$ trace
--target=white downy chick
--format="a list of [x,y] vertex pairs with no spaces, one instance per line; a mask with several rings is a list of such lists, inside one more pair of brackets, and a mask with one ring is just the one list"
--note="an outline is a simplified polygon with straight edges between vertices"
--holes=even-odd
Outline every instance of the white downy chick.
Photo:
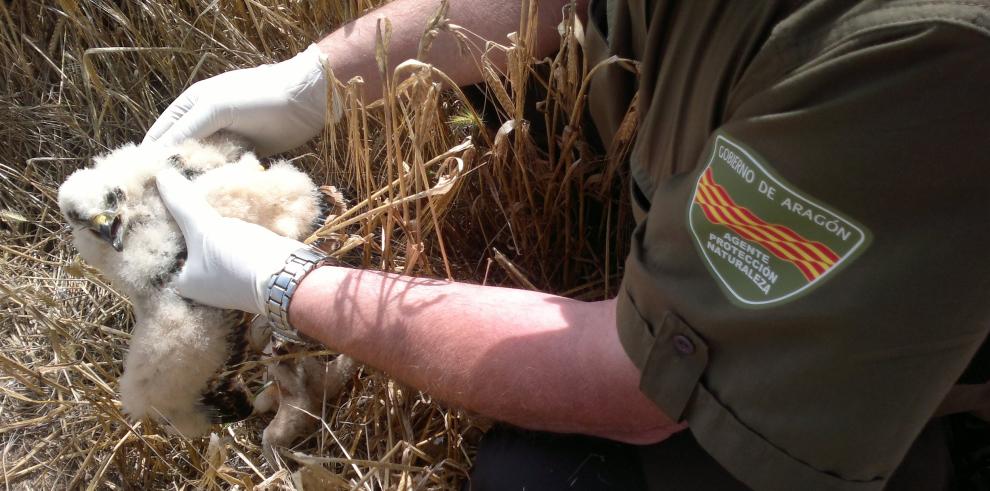
[[232,136],[222,135],[203,141],[189,141],[172,147],[127,145],[95,159],[93,167],[74,172],[59,189],[59,206],[72,228],[73,241],[83,259],[101,270],[133,303],[136,320],[120,383],[121,401],[125,413],[133,420],[149,417],[170,424],[181,434],[191,438],[205,433],[211,424],[237,421],[251,414],[251,397],[231,368],[244,360],[245,343],[242,313],[207,307],[181,298],[168,285],[185,258],[185,242],[158,194],[153,175],[173,165],[197,186],[221,215],[252,221],[284,236],[301,239],[313,230],[322,211],[316,187],[307,175],[282,160],[265,171],[256,157]]

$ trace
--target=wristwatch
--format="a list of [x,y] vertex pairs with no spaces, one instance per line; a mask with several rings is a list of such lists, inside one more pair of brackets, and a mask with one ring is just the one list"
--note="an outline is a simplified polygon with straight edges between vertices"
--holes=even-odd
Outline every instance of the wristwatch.
[[329,257],[316,249],[309,247],[303,247],[291,253],[280,271],[272,275],[267,284],[268,297],[267,302],[267,318],[272,328],[272,334],[278,339],[307,344],[317,344],[315,340],[299,333],[288,321],[288,313],[289,305],[299,283],[311,271],[331,261]]

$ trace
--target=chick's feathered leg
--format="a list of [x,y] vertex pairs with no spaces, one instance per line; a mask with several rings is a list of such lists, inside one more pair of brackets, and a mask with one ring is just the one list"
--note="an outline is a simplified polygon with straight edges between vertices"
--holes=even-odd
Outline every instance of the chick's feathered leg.
[[[269,366],[269,372],[274,380],[278,406],[276,415],[263,432],[262,441],[263,452],[266,458],[273,467],[277,467],[275,447],[288,447],[318,429],[323,412],[322,407],[323,401],[335,399],[340,393],[357,370],[357,365],[352,359],[342,354],[328,362],[318,357],[306,356],[281,360]],[[273,350],[274,354],[283,356],[301,351],[302,347],[294,344],[277,346]]]

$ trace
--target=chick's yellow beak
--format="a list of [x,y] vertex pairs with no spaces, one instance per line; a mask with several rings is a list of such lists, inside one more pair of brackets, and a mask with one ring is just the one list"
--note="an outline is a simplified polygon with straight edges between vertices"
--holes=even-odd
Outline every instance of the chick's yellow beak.
[[122,251],[123,247],[123,229],[121,217],[115,213],[103,212],[92,217],[89,222],[90,228],[94,233],[107,242],[118,252]]

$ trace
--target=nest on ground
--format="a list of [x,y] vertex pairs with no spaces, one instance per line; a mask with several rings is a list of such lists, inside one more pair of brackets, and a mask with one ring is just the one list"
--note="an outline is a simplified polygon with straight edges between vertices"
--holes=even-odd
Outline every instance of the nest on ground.
[[[193,82],[232,69],[284,59],[335,27],[373,8],[378,0],[349,0],[336,2],[164,0],[160,2],[27,1],[0,3],[0,58],[6,70],[0,90],[0,346],[0,476],[12,488],[111,489],[259,488],[457,489],[466,476],[485,422],[365,368],[340,398],[324,401],[319,429],[285,456],[289,467],[271,468],[261,456],[262,417],[220,427],[208,438],[186,441],[146,421],[131,425],[121,416],[116,386],[132,320],[128,300],[76,256],[57,208],[54,192],[67,175],[99,154],[127,142],[138,141],[163,108]],[[524,12],[517,37],[485,41],[447,22],[443,6],[422,36],[420,62],[406,62],[385,74],[389,83],[381,101],[362,101],[362,80],[336,81],[345,101],[345,117],[312,143],[287,155],[317,181],[338,187],[351,206],[311,237],[337,241],[337,259],[348,265],[430,277],[543,290],[586,300],[607,298],[615,293],[631,224],[622,162],[636,128],[632,112],[609,149],[599,150],[587,142],[582,128],[588,68],[580,52],[581,31],[571,6],[561,27],[561,49],[552,59],[533,59],[535,9]],[[429,44],[443,35],[479,56],[485,85],[468,91],[442,89],[445,76],[429,65]],[[499,71],[488,58],[507,54],[509,68]]]

